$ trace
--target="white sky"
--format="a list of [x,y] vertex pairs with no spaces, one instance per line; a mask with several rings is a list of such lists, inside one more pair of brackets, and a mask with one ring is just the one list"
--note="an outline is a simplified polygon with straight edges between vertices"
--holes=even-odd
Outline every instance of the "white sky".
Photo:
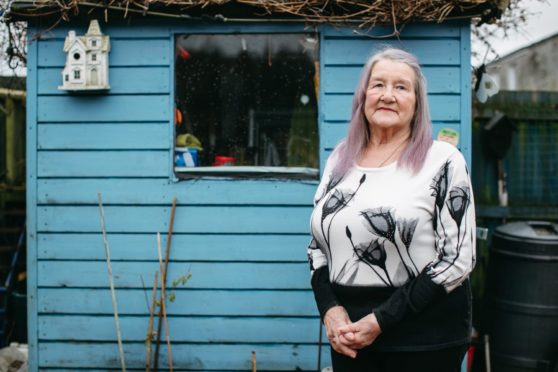
[[[511,35],[505,39],[501,37],[493,39],[491,43],[501,57],[514,51],[552,35],[558,33],[558,0],[546,0],[542,2],[539,0],[520,0],[523,5],[526,5],[531,15],[525,24],[520,27],[520,31]],[[479,58],[472,61],[473,66],[477,67],[482,61],[486,53],[486,49],[481,45],[473,44],[472,49],[478,52]],[[10,71],[5,65],[4,61],[0,61],[0,75],[11,75]],[[489,55],[485,62],[490,62],[495,56]],[[18,71],[18,75],[22,75],[23,71]]]
[[[540,0],[521,0],[521,4],[525,6],[531,14],[525,24],[520,27],[520,31],[511,35],[505,39],[501,37],[492,39],[491,44],[496,50],[501,57],[524,47],[558,33],[558,0],[546,0],[541,2]],[[475,44],[471,47],[478,52],[482,60],[486,53],[486,48]],[[473,59],[472,63],[475,67],[479,65],[481,61]],[[495,56],[489,56],[486,62],[493,60]]]

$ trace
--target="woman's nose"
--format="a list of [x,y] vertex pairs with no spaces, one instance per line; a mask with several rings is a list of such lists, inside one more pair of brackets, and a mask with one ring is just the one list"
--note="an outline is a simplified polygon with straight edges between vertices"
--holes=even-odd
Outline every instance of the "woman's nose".
[[384,101],[388,102],[392,102],[394,101],[394,97],[392,88],[390,87],[386,87],[383,93],[382,97]]

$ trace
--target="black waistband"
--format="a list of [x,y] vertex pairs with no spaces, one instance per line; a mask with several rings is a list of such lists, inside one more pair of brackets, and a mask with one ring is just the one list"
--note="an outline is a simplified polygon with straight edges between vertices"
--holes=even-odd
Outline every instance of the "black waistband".
[[[371,347],[376,350],[391,351],[414,351],[439,349],[462,344],[467,342],[470,336],[471,316],[471,303],[469,282],[467,281],[443,298],[430,305],[419,314],[404,320],[400,324],[378,338]],[[378,287],[364,287],[346,286],[333,283],[330,285],[341,305],[345,307],[352,321],[356,321],[373,312],[375,307],[379,306],[395,292],[398,288]]]

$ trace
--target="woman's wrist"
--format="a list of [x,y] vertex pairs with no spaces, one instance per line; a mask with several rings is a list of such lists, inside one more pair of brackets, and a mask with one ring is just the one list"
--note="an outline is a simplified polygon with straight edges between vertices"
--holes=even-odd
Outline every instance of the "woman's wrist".
[[332,309],[336,307],[343,307],[336,301],[332,301],[322,308],[322,312],[321,316],[324,321],[328,312]]
[[377,317],[375,313],[371,313],[371,323],[370,325],[373,331],[378,334],[382,333],[382,330]]

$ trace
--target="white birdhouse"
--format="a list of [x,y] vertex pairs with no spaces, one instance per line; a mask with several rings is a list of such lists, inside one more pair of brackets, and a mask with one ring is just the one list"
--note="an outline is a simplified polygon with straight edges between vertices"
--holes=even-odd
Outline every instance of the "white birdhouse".
[[74,91],[93,91],[106,90],[110,89],[108,77],[108,54],[110,50],[110,42],[109,37],[102,34],[97,20],[91,20],[87,33],[83,36],[76,36],[75,31],[69,31],[64,44],[64,52],[67,53],[66,62],[62,75],[62,85],[58,87],[59,90]]

